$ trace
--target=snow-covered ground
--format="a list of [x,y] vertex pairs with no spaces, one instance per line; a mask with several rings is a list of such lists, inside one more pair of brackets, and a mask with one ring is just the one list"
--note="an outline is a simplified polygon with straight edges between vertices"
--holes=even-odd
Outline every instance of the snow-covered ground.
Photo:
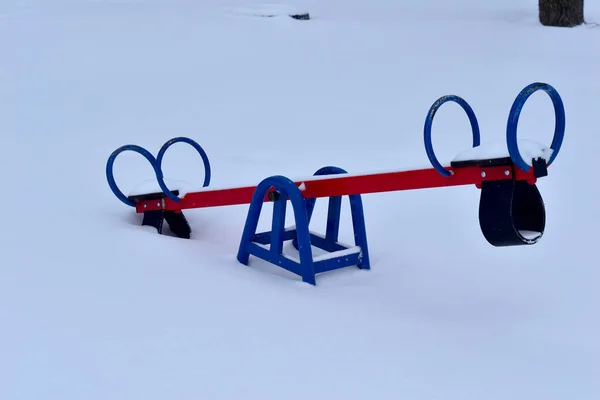
[[[592,24],[571,29],[542,27],[537,20],[537,1],[425,0],[298,0],[282,4],[309,11],[314,20],[298,21],[285,17],[264,18],[249,15],[256,3],[247,1],[139,0],[0,0],[0,157],[5,215],[0,240],[0,399],[42,399],[478,399],[600,399],[600,263],[598,259],[598,189],[600,29]],[[106,183],[104,167],[111,152],[125,143],[139,144],[155,154],[166,139],[185,135],[199,142],[210,155],[213,185],[255,184],[270,175],[308,176],[324,165],[335,165],[354,173],[428,165],[422,142],[424,120],[431,103],[444,94],[465,97],[478,115],[483,141],[503,140],[511,102],[523,87],[538,80],[555,86],[566,104],[567,130],[562,151],[538,186],[546,202],[547,222],[545,237],[535,246],[494,248],[485,241],[477,220],[479,192],[474,186],[364,195],[372,271],[348,268],[317,276],[317,287],[304,284],[297,277],[253,259],[247,268],[235,259],[248,206],[237,206],[187,211],[194,237],[184,241],[140,226],[140,216],[114,198]],[[471,145],[469,122],[457,105],[446,104],[437,113],[432,137],[440,160],[445,164]],[[554,123],[551,102],[542,92],[534,94],[523,108],[519,137],[550,144]],[[202,161],[191,147],[178,143],[165,156],[165,176],[196,184],[203,182]],[[115,163],[116,180],[126,193],[154,175],[141,156],[124,152]],[[324,229],[326,201],[319,201],[311,228]],[[586,0],[586,20],[600,23],[600,5]],[[342,223],[341,241],[352,242],[350,217]],[[269,227],[268,204],[260,228]]]

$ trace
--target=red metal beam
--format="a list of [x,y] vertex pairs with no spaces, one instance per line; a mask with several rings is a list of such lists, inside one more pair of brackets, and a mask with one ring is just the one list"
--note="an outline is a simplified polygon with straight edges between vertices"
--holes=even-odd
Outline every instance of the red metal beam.
[[[303,198],[315,198],[407,190],[466,185],[479,185],[484,181],[513,179],[513,173],[516,180],[526,180],[532,183],[537,182],[532,169],[528,172],[524,172],[510,164],[498,166],[488,167],[472,166],[456,168],[446,167],[453,174],[448,177],[443,176],[433,168],[414,170],[358,175],[344,174],[338,175],[316,176],[295,183],[302,189]],[[180,202],[176,202],[166,197],[161,200],[147,200],[136,204],[136,211],[140,213],[153,210],[177,210],[247,204],[251,202],[256,186],[221,189],[209,189],[187,193]]]

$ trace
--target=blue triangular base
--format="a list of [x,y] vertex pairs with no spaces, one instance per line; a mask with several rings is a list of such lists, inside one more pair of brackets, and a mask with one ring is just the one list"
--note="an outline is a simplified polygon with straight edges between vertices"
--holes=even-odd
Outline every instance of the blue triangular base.
[[[328,217],[326,234],[322,235],[309,231],[309,224],[315,205],[315,199],[304,199],[300,190],[290,179],[280,176],[273,176],[262,181],[256,188],[249,210],[237,257],[239,262],[248,266],[250,254],[285,269],[302,277],[303,281],[315,285],[316,283],[315,274],[355,265],[362,269],[370,269],[363,208],[360,195],[349,195],[354,230],[355,246],[349,246],[338,242],[338,238],[341,208],[341,197],[330,197],[329,202]],[[256,233],[260,213],[267,193],[277,193],[270,197],[274,199],[272,231]],[[290,229],[284,228],[287,200],[291,201],[297,226]],[[292,240],[299,253],[299,258],[283,254],[283,243]],[[335,167],[324,167],[314,175],[345,173],[345,171]],[[313,258],[312,245],[330,253]]]

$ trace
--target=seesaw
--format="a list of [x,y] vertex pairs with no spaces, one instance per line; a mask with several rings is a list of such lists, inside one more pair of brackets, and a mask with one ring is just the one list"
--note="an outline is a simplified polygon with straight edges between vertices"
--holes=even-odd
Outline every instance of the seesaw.
[[[284,176],[270,176],[255,186],[209,189],[211,174],[209,160],[203,148],[197,142],[185,137],[173,138],[163,145],[156,158],[144,148],[134,145],[124,145],[111,153],[106,166],[106,173],[109,186],[117,198],[143,215],[142,225],[154,226],[162,234],[164,220],[176,236],[190,239],[191,229],[182,211],[186,209],[249,204],[249,209],[237,256],[239,262],[247,266],[251,255],[283,268],[302,277],[303,282],[316,284],[315,274],[355,265],[362,269],[370,269],[369,255],[361,194],[467,185],[475,185],[481,189],[479,212],[480,227],[486,240],[493,246],[533,245],[543,236],[546,220],[544,203],[536,185],[537,179],[548,175],[547,168],[556,158],[563,140],[565,128],[565,112],[561,97],[553,87],[544,83],[533,83],[524,88],[517,96],[509,113],[505,143],[481,145],[478,122],[473,110],[465,100],[455,95],[442,96],[432,105],[426,117],[424,128],[424,141],[427,157],[434,168],[394,171],[371,174],[349,174],[343,169],[331,166],[320,168],[311,178],[294,181]],[[431,135],[433,119],[440,106],[449,101],[459,104],[468,116],[472,129],[473,147],[457,156],[449,166],[441,166],[434,152]],[[162,170],[163,157],[170,146],[179,142],[187,143],[197,150],[204,162],[205,176],[202,189],[185,193],[167,186]],[[517,129],[520,113],[527,99],[538,90],[546,92],[552,100],[555,113],[555,131],[550,147],[523,140],[517,140]],[[113,168],[116,157],[124,151],[137,152],[146,158],[153,167],[160,190],[124,195],[115,182]],[[354,233],[354,246],[338,242],[342,196],[348,196]],[[314,233],[309,227],[316,199],[329,197],[327,221],[325,234]],[[265,202],[273,202],[272,230],[265,232],[256,232],[262,207]],[[284,224],[288,200],[294,213],[295,226],[286,228]],[[283,253],[283,243],[291,240],[298,252],[297,256]],[[313,246],[322,249],[326,254],[313,257]]]

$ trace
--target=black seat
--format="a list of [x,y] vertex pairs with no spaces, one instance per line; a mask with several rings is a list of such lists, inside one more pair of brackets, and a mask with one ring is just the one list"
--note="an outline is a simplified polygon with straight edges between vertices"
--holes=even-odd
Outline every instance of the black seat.
[[531,184],[526,181],[503,180],[501,181],[488,181],[482,183],[479,211],[479,219],[482,232],[487,241],[494,246],[530,245],[536,243],[542,237],[545,227],[545,209],[543,200],[535,184]]
[[[482,232],[487,241],[494,246],[504,246],[529,245],[537,243],[542,236],[545,228],[545,207],[540,193],[535,185],[523,180],[519,181],[514,179],[516,167],[508,157],[495,159],[459,161],[450,163],[455,168],[475,166],[484,167],[490,167],[504,165],[513,170],[512,179],[489,181],[483,181],[481,185],[481,192],[479,210],[479,221]],[[547,167],[544,159],[535,159],[532,166],[536,178],[547,176]]]

